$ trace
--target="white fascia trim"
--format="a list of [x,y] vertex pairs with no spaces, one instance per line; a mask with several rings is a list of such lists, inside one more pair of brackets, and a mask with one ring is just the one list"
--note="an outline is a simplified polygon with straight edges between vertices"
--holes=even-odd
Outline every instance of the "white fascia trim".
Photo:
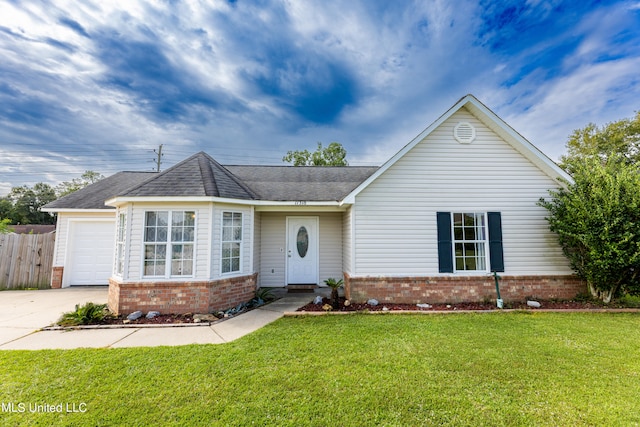
[[111,208],[103,209],[89,209],[55,208],[43,208],[40,210],[44,212],[59,213],[115,213],[115,209]]
[[[573,182],[572,177],[537,147],[525,138],[508,124],[487,107],[475,98],[471,98],[464,106],[468,106],[471,112],[483,116],[492,123],[498,126],[497,133],[501,135],[510,145],[537,166],[550,177],[558,182],[559,179],[570,183]],[[493,127],[489,124],[485,123],[489,128]],[[481,121],[484,117],[478,117]]]
[[294,213],[298,212],[302,214],[306,212],[344,212],[347,206],[343,206],[337,202],[332,202],[328,205],[320,204],[294,205],[289,204],[283,205],[255,205],[255,212],[285,212]]
[[160,202],[173,203],[207,202],[213,201],[214,198],[210,197],[195,196],[191,197],[169,197],[156,196],[152,197],[117,197],[106,200],[104,205],[116,207],[123,204],[139,202],[156,203]]
[[272,206],[276,207],[281,206],[294,206],[298,207],[319,206],[338,207],[341,203],[338,201],[280,201],[258,200],[249,200],[228,198],[212,197],[204,197],[196,196],[194,197],[118,197],[106,200],[105,205],[117,207],[122,204],[129,203],[175,203],[177,202],[182,203],[205,202],[253,206]]

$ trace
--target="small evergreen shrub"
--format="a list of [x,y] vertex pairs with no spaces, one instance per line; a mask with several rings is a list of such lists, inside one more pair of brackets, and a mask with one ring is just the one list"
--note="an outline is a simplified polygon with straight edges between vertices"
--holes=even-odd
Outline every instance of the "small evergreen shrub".
[[272,288],[260,288],[256,290],[255,294],[255,298],[256,300],[260,300],[266,303],[269,302],[274,301],[276,298],[274,294],[273,296],[273,292]]
[[343,284],[343,279],[337,280],[334,278],[330,278],[325,280],[325,284],[331,288],[331,305],[333,309],[339,309],[339,295],[338,290]]
[[619,297],[618,302],[625,307],[630,308],[640,308],[640,296],[634,295],[626,294],[620,298]]
[[106,304],[96,304],[88,301],[85,305],[81,306],[77,303],[74,311],[64,313],[58,321],[57,324],[61,326],[73,326],[95,324],[102,322],[106,318],[111,316]]

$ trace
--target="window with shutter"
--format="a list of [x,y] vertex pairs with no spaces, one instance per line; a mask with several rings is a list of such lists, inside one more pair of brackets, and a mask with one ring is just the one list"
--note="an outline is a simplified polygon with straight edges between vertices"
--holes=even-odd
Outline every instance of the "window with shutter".
[[502,239],[501,216],[500,212],[481,213],[475,212],[437,212],[438,250],[439,272],[443,273],[462,272],[486,272],[491,271],[504,272],[504,265]]

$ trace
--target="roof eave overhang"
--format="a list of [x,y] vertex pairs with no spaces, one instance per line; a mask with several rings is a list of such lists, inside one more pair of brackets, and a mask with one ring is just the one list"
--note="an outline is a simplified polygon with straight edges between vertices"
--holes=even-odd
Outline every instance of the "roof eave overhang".
[[91,209],[75,208],[43,208],[39,209],[43,212],[54,213],[99,213],[112,212],[113,210],[110,206],[105,208],[95,208]]
[[337,201],[314,201],[300,200],[282,201],[260,200],[252,200],[204,196],[194,196],[190,197],[118,197],[106,200],[104,205],[116,207],[129,203],[220,203],[264,207],[272,206],[277,207],[284,207],[288,206],[299,207],[307,207],[311,206],[326,207],[337,207],[341,206],[341,202]]

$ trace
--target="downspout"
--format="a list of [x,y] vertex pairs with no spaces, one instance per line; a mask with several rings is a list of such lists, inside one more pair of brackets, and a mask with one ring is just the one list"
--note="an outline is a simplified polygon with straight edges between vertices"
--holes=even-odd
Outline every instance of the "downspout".
[[503,301],[501,298],[499,287],[499,283],[500,275],[499,277],[496,271],[494,271],[493,274],[495,282],[497,297],[496,304],[497,302],[497,308],[502,309],[503,307]]

